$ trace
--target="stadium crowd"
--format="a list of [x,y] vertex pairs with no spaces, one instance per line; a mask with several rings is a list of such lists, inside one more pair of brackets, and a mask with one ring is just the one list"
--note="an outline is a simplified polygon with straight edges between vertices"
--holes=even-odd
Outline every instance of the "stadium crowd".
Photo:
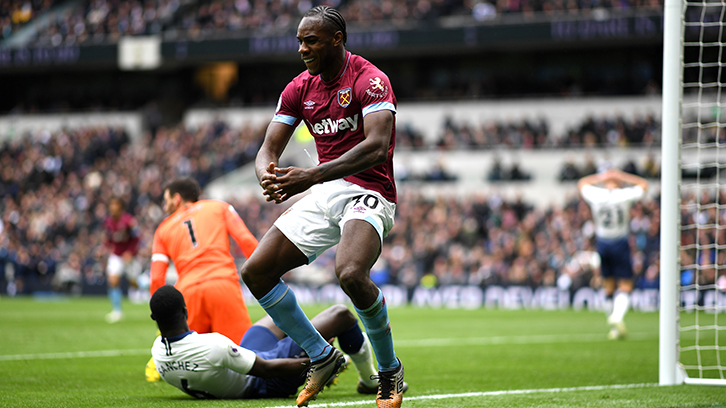
[[[49,17],[49,21],[38,24],[33,42],[37,45],[50,46],[116,42],[121,36],[163,34],[169,38],[199,39],[244,34],[272,34],[290,31],[304,11],[317,4],[308,0],[274,1],[226,0],[200,0],[189,2],[174,0],[84,0],[66,10],[58,11],[63,2],[56,0],[11,0],[0,6],[0,32],[3,39],[9,38],[23,25],[44,14]],[[548,15],[606,15],[610,12],[623,12],[638,9],[662,10],[663,0],[626,0],[620,1],[604,0],[528,0],[522,1],[498,0],[330,0],[329,5],[339,8],[351,27],[377,26],[406,27],[418,24],[436,25],[439,19],[449,17],[463,17],[479,21],[491,20],[508,15],[520,15],[526,18],[539,14]]]
[[[573,292],[586,285],[597,289],[601,283],[593,256],[595,252],[595,229],[589,207],[583,200],[576,198],[562,206],[552,206],[542,209],[524,202],[520,197],[509,199],[497,194],[475,194],[467,198],[445,196],[427,197],[402,182],[394,229],[384,242],[381,257],[372,270],[372,276],[378,285],[390,284],[405,285],[411,292],[416,286],[437,287],[449,285],[501,286],[555,287]],[[630,237],[635,287],[641,289],[658,289],[660,274],[660,197],[651,195],[631,208]],[[718,272],[726,260],[726,253],[707,248],[712,244],[726,241],[726,230],[714,228],[686,228],[681,231],[683,269],[681,273],[681,285],[719,285],[726,288],[726,276]],[[708,194],[684,194],[681,225],[721,225],[726,223],[726,190]],[[230,200],[255,235],[263,234],[285,207],[273,207],[252,198]],[[287,280],[297,280],[314,285],[334,282],[333,262],[335,251],[331,249],[316,260],[314,270],[292,275]]]
[[[0,276],[7,271],[17,279],[10,279],[11,291],[26,292],[37,286],[50,284],[61,261],[65,262],[72,255],[82,266],[74,275],[68,268],[63,269],[68,276],[55,279],[73,279],[93,285],[103,285],[103,221],[108,214],[107,201],[114,196],[121,197],[143,227],[141,258],[148,262],[151,239],[155,228],[164,216],[161,206],[163,184],[176,175],[193,175],[203,186],[211,180],[248,162],[254,157],[261,141],[261,130],[250,127],[233,130],[218,121],[196,129],[188,129],[182,126],[159,128],[154,135],[147,133],[139,143],[131,143],[127,134],[121,129],[102,127],[63,131],[55,133],[41,132],[32,137],[5,142],[0,150],[0,187],[2,223],[0,238]],[[7,265],[11,265],[12,271],[4,270]]]
[[61,0],[12,0],[0,2],[0,40],[8,38],[15,32],[24,26],[38,16],[41,15],[62,2]]
[[435,148],[440,150],[508,148],[525,149],[552,148],[596,148],[600,147],[659,146],[661,123],[653,114],[628,119],[619,114],[604,114],[598,117],[590,116],[560,135],[550,134],[548,119],[542,118],[533,120],[525,118],[506,121],[491,120],[478,123],[460,123],[450,118],[445,119],[438,139],[433,146],[426,142],[419,130],[409,126],[402,126],[397,129],[397,146],[414,149],[426,149]]
[[[58,290],[67,289],[68,282],[104,288],[102,219],[107,215],[108,198],[121,196],[142,227],[140,260],[148,264],[153,231],[165,215],[160,207],[163,184],[175,176],[188,175],[195,177],[202,185],[252,160],[261,142],[262,128],[231,129],[222,122],[216,121],[195,129],[177,126],[146,133],[140,141],[133,143],[122,129],[103,127],[38,133],[28,138],[6,141],[0,149],[0,197],[0,279],[8,275],[10,292],[24,293],[53,284]],[[386,240],[374,274],[378,283],[394,283],[408,286],[461,284],[484,285],[561,285],[567,281],[571,287],[598,284],[592,273],[592,266],[582,261],[593,249],[593,227],[588,206],[578,198],[561,207],[536,208],[520,199],[511,200],[496,194],[475,193],[469,198],[425,197],[402,181],[395,228]],[[659,217],[658,196],[637,204],[632,210],[631,235],[635,272],[641,285],[654,285],[658,277]],[[684,196],[683,224],[726,224],[726,191],[713,196]],[[260,238],[286,206],[266,205],[252,192],[248,199],[230,199],[255,236]],[[723,230],[707,230],[697,233],[695,229],[683,229],[683,243],[723,242]],[[695,263],[710,259],[693,246],[685,249],[683,256]],[[314,264],[324,270],[332,260],[331,254],[322,257]],[[690,273],[705,281],[716,279],[715,273]],[[329,267],[326,277],[335,278]]]

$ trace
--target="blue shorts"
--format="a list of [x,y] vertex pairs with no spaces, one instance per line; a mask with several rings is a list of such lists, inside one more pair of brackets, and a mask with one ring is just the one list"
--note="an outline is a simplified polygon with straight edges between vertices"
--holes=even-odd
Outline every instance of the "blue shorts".
[[[245,334],[240,342],[240,346],[253,351],[260,357],[266,360],[278,358],[292,358],[304,356],[304,350],[288,337],[278,340],[277,336],[267,328],[259,325],[253,325]],[[286,377],[265,379],[256,377],[253,383],[253,389],[247,398],[286,398],[297,393],[298,387],[304,383],[306,378],[304,374]]]
[[632,278],[633,274],[629,242],[627,237],[615,239],[607,239],[597,238],[597,251],[601,258],[601,274],[603,278],[613,277],[627,279]]

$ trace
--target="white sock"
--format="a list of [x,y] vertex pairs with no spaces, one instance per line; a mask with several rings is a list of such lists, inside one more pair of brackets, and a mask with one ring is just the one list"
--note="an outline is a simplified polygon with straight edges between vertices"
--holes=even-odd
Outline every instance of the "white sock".
[[378,387],[378,380],[371,380],[371,376],[379,374],[378,373],[373,360],[373,355],[371,346],[366,334],[363,332],[364,342],[361,348],[357,353],[349,355],[354,364],[355,367],[359,374],[360,381],[369,387]]
[[611,298],[606,297],[604,301],[603,308],[605,313],[608,317],[612,314],[613,310],[613,300],[612,296]]
[[624,292],[620,292],[614,297],[613,306],[613,311],[610,317],[612,321],[618,322],[622,321],[625,315],[629,308],[630,304],[630,294]]

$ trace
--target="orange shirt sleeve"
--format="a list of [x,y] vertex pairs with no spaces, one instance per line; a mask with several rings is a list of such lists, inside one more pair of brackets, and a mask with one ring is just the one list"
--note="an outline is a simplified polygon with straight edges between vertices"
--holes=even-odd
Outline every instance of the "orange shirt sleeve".
[[249,258],[252,253],[255,249],[258,243],[257,239],[254,236],[249,230],[244,222],[235,210],[232,205],[228,205],[228,211],[225,211],[225,220],[228,232],[239,246],[246,258]]
[[154,295],[155,291],[166,283],[166,275],[170,259],[167,251],[163,242],[161,231],[161,225],[155,233],[152,248],[151,271],[150,295]]

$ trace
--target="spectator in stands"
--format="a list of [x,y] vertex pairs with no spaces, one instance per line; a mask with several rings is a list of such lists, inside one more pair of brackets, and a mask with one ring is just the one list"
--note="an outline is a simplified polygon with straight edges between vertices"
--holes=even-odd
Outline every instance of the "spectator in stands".
[[444,157],[439,157],[434,164],[423,177],[424,181],[435,182],[441,182],[454,181],[458,178],[455,174],[451,174],[448,170],[445,162]]
[[421,133],[409,124],[404,124],[398,126],[396,130],[397,134],[397,148],[408,148],[412,149],[423,148],[425,147],[425,142],[423,137]]
[[639,289],[659,289],[659,259],[653,259],[651,263],[647,267],[645,273],[637,279],[636,286]]
[[522,170],[520,167],[519,162],[514,162],[511,167],[509,173],[509,180],[516,181],[531,180],[531,174]]
[[504,168],[499,157],[495,155],[494,161],[486,177],[490,182],[511,181],[523,181],[531,179],[531,174],[522,170],[520,167],[519,162],[514,161],[508,169]]
[[558,179],[561,181],[570,181],[577,180],[581,178],[581,174],[574,161],[574,156],[568,155],[559,174]]
[[72,252],[64,263],[63,262],[55,276],[54,287],[59,291],[63,293],[69,293],[77,296],[82,293],[82,270],[81,259],[77,252]]
[[653,154],[650,151],[643,160],[643,163],[641,167],[641,174],[644,178],[649,179],[660,179],[660,165],[656,161]]
[[585,163],[583,167],[580,171],[581,178],[593,174],[597,173],[597,166],[593,156],[590,152],[585,155]]
[[505,176],[504,174],[505,172],[502,165],[501,160],[498,156],[494,156],[492,166],[489,171],[486,178],[490,181],[495,182],[504,180]]

